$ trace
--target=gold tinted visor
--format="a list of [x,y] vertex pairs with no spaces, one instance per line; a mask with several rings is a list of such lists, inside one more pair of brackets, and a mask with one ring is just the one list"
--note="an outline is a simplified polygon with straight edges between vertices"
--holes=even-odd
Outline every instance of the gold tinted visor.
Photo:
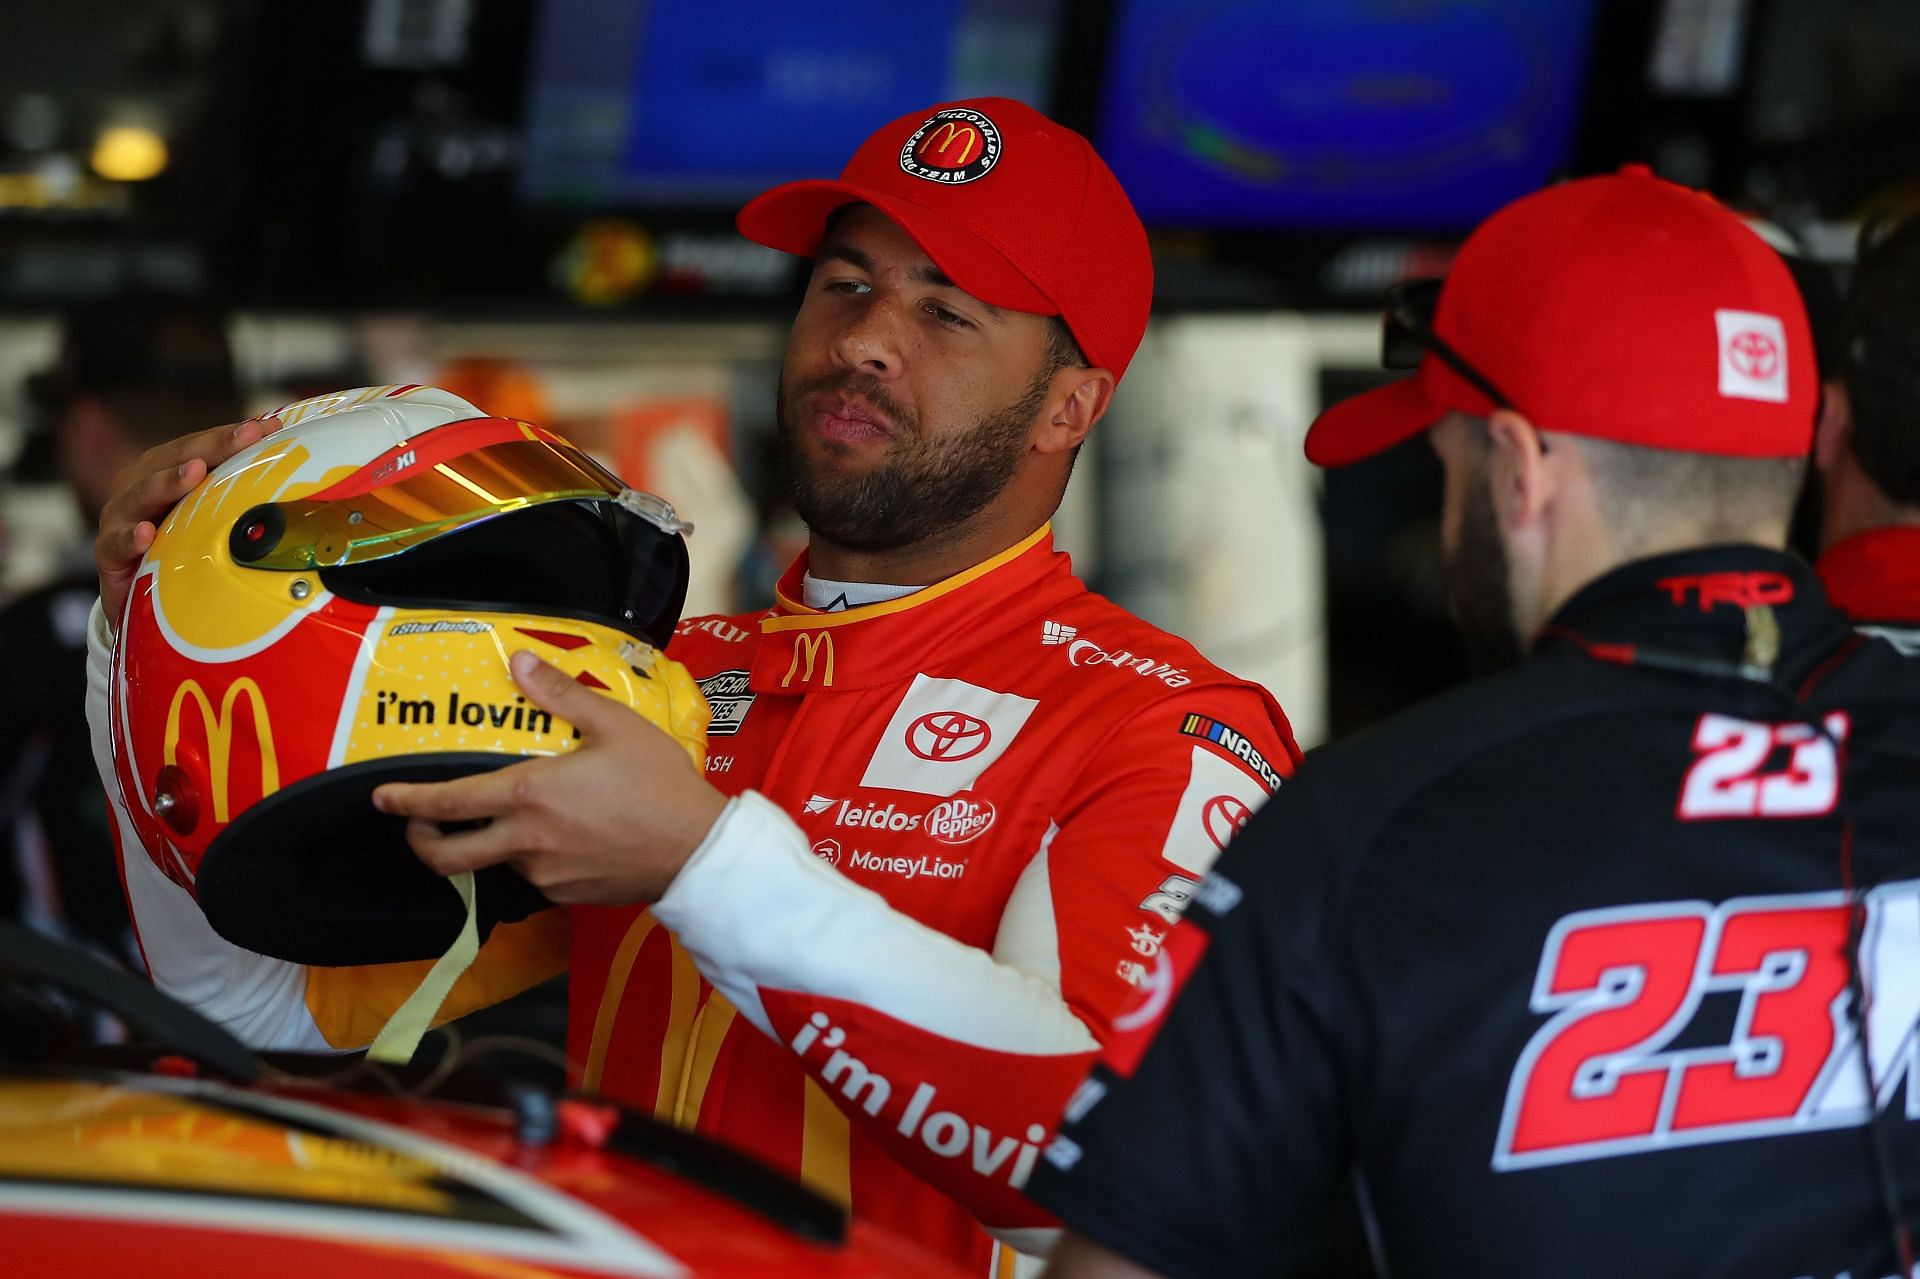
[[260,569],[302,571],[359,564],[397,554],[482,520],[541,504],[571,500],[614,500],[626,488],[619,479],[572,445],[538,440],[515,440],[483,446],[456,458],[422,466],[367,494],[321,501],[311,499],[262,504],[247,511],[233,527],[229,545],[236,562]]

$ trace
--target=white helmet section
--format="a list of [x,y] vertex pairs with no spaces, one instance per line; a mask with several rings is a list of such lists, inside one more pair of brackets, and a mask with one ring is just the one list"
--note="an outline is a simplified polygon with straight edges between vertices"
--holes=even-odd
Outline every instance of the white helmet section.
[[244,468],[280,456],[284,449],[276,447],[277,433],[287,427],[302,426],[301,442],[314,456],[286,479],[287,484],[310,482],[341,466],[360,467],[394,447],[438,427],[486,416],[485,412],[460,397],[436,387],[410,384],[366,387],[327,393],[284,406],[262,416],[270,424],[264,439],[220,465],[209,478],[218,479]]

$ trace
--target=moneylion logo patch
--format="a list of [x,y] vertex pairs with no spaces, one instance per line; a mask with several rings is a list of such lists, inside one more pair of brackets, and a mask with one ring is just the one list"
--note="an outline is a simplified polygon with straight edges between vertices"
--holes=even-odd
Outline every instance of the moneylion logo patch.
[[997,128],[986,115],[968,108],[951,108],[934,113],[902,146],[898,163],[904,172],[930,182],[948,185],[963,184],[977,180],[995,168],[1001,153],[1001,137]]

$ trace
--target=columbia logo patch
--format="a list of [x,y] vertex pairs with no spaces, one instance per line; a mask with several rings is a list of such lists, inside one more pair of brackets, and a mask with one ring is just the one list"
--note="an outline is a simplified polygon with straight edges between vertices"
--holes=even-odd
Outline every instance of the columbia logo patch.
[[1788,398],[1786,341],[1782,321],[1776,315],[1720,308],[1714,312],[1719,346],[1719,391],[1722,396],[1783,404]]

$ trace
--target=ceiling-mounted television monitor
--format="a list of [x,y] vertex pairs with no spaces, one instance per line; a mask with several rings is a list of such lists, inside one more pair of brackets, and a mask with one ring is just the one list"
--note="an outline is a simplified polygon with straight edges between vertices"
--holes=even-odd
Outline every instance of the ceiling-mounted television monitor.
[[1149,225],[1220,229],[1392,230],[1429,233],[1464,230],[1505,202],[1542,185],[1567,165],[1584,84],[1595,0],[1119,0],[1100,97],[1095,141]]
[[545,0],[539,19],[529,94],[522,194],[536,204],[589,208],[735,205],[781,180],[834,175],[859,143],[880,123],[944,99],[999,95],[1047,109],[1063,0],[837,0],[829,7],[783,0]]

